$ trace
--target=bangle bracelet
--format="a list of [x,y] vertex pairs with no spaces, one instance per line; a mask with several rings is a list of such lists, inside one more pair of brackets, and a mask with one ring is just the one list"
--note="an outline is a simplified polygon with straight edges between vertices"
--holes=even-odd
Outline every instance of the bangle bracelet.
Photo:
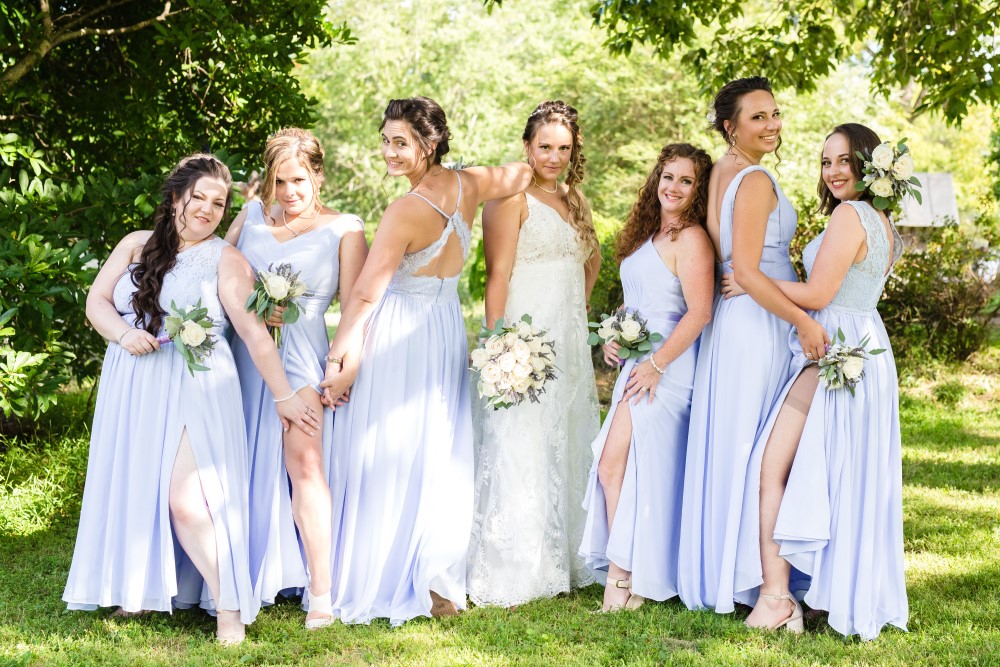
[[343,357],[335,357],[328,354],[325,356],[325,360],[329,363],[334,363],[339,364],[342,369],[344,362]]
[[654,357],[651,355],[649,359],[654,368],[660,375],[664,374],[666,369],[661,369],[657,364],[655,361]]
[[291,399],[295,396],[296,396],[296,392],[294,390],[290,395],[284,398],[280,399],[273,399],[273,402],[276,403],[284,402]]
[[135,329],[137,328],[133,326],[131,326],[123,332],[119,337],[118,340],[118,344],[121,345],[122,340],[126,334]]

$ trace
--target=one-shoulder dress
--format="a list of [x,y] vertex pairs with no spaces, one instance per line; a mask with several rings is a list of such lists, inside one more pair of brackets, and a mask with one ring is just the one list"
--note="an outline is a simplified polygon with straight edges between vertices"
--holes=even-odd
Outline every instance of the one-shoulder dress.
[[429,202],[445,220],[440,237],[428,247],[404,256],[385,293],[368,320],[359,372],[346,405],[337,409],[334,431],[333,548],[332,596],[334,613],[345,623],[366,623],[375,618],[388,618],[394,626],[418,616],[430,616],[432,590],[464,609],[466,593],[466,555],[471,533],[474,477],[467,337],[458,290],[459,274],[444,278],[415,275],[440,253],[453,234],[467,257],[472,232],[460,212],[462,192],[460,172],[455,172],[459,185],[456,209],[451,215]]
[[[829,611],[828,624],[842,634],[874,639],[887,623],[906,630],[908,606],[904,577],[901,444],[898,399],[898,379],[890,342],[876,307],[888,275],[890,249],[884,223],[869,202],[848,201],[858,214],[867,239],[866,258],[850,267],[840,288],[829,305],[812,315],[832,337],[841,329],[846,343],[856,345],[868,336],[867,349],[886,349],[884,353],[866,358],[863,378],[852,395],[844,388],[829,390],[819,385],[815,391],[778,514],[774,537],[780,546],[780,554],[798,570],[812,577],[806,585],[792,586],[792,591],[805,591],[804,600],[810,607]],[[825,232],[808,244],[802,254],[807,271],[811,272]],[[758,442],[765,444],[791,380],[776,405]],[[788,340],[798,369],[808,363],[794,335]],[[902,254],[902,242],[894,228],[893,263]]]
[[[136,357],[115,342],[109,343],[104,359],[92,430],[87,476],[74,555],[63,598],[71,609],[94,609],[99,606],[119,606],[126,611],[163,610],[200,604],[207,609],[240,610],[242,623],[250,624],[260,607],[251,585],[248,555],[248,515],[246,439],[236,365],[223,333],[229,324],[218,297],[217,269],[226,241],[213,237],[179,254],[175,266],[164,276],[159,305],[169,314],[172,300],[179,308],[195,304],[200,299],[215,324],[216,346],[204,363],[210,370],[191,373],[171,342],[161,346],[161,350]],[[211,600],[207,587],[174,538],[169,513],[169,482],[183,431],[187,430],[202,487],[214,523],[220,575],[220,600]],[[114,286],[114,305],[128,323],[136,324],[130,297],[136,289],[127,271]]]
[[[757,543],[758,502],[743,503],[751,454],[774,402],[793,372],[793,359],[787,343],[791,325],[757,304],[748,294],[729,299],[716,298],[712,321],[702,333],[693,394],[685,469],[678,565],[678,592],[683,602],[691,609],[714,608],[719,614],[733,611],[738,592],[756,588],[761,581],[751,572],[739,571],[737,554]],[[741,182],[749,174],[759,170],[770,177],[778,202],[768,219],[759,270],[774,280],[798,280],[789,257],[789,245],[797,224],[796,212],[771,174],[757,164],[738,172],[724,194],[720,219],[720,243],[724,272],[732,272],[732,247],[735,201]],[[752,533],[741,529],[741,525],[753,525]]]
[[610,561],[631,573],[632,591],[646,598],[662,601],[677,595],[677,560],[679,547],[682,491],[692,395],[698,350],[697,341],[672,361],[659,381],[652,404],[645,395],[636,403],[629,403],[632,426],[632,435],[622,488],[612,527],[609,532],[605,496],[598,474],[598,467],[610,428],[632,370],[663,345],[687,310],[680,281],[667,267],[650,239],[622,261],[620,270],[625,306],[637,310],[646,321],[649,331],[662,333],[663,340],[654,344],[651,354],[626,360],[614,386],[610,410],[592,447],[594,456],[584,506],[587,510],[587,521],[580,552],[596,575],[604,581]]
[[[290,483],[284,461],[281,425],[272,395],[255,365],[245,343],[236,337],[232,346],[240,378],[246,422],[250,471],[250,571],[264,604],[272,604],[277,594],[299,595],[309,582],[303,548],[292,516]],[[308,386],[320,392],[329,342],[324,316],[338,290],[340,241],[347,232],[363,231],[363,223],[357,216],[343,215],[329,223],[282,242],[277,241],[265,220],[260,202],[252,201],[237,245],[256,272],[288,262],[306,286],[309,293],[296,299],[301,315],[296,322],[284,325],[279,353],[292,389],[296,391]],[[333,411],[322,410],[322,442],[324,463],[329,478],[333,432]]]
[[494,410],[476,395],[472,400],[476,450],[476,499],[472,539],[469,548],[469,597],[478,605],[516,606],[537,598],[550,597],[594,582],[578,553],[586,516],[580,504],[585,493],[591,456],[589,446],[599,428],[599,411],[591,351],[587,343],[586,291],[584,265],[591,254],[574,229],[552,208],[525,192],[528,215],[520,229],[505,311],[506,322],[514,322],[526,313],[553,338],[559,376],[547,385],[539,403],[525,403],[509,409]]

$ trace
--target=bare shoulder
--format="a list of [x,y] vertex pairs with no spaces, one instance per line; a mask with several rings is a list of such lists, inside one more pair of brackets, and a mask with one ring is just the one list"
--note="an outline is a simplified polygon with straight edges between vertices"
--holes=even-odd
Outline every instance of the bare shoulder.
[[676,242],[681,249],[687,253],[706,253],[714,255],[714,251],[710,237],[704,227],[700,225],[691,225],[681,230],[678,235]]
[[152,230],[138,230],[130,233],[124,237],[115,248],[115,252],[129,256],[129,261],[137,261],[146,242],[151,238],[153,234]]
[[518,215],[523,212],[526,212],[527,204],[524,193],[519,193],[515,195],[501,199],[489,200],[485,203],[483,211],[483,221],[494,216],[501,216],[505,217],[509,216]]
[[840,202],[836,207],[831,215],[828,227],[832,229],[838,227],[842,228],[847,226],[856,228],[862,230],[862,225],[860,216],[854,206],[846,202]]

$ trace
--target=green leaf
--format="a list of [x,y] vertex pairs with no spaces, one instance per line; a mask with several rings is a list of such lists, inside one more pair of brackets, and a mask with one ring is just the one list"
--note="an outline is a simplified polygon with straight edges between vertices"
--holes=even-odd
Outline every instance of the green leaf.
[[594,346],[602,344],[602,340],[596,332],[591,332],[588,336],[587,341],[588,346]]

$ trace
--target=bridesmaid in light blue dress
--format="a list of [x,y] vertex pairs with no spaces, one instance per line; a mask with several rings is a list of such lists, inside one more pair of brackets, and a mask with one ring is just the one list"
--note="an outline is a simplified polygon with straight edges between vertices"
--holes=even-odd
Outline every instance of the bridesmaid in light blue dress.
[[[227,167],[211,156],[197,155],[184,159],[168,177],[152,231],[134,232],[121,241],[100,271],[87,297],[87,317],[108,343],[96,406],[77,542],[63,599],[71,610],[119,605],[119,615],[198,604],[217,613],[219,641],[237,644],[260,607],[249,573],[247,538],[248,527],[245,435],[236,367],[224,334],[229,319],[249,344],[256,363],[274,391],[291,390],[266,331],[243,307],[254,278],[243,256],[214,234],[228,207],[231,181]],[[203,363],[209,370],[190,372],[172,342],[161,345],[164,316],[175,302],[181,309],[200,302],[214,322],[215,347]],[[314,429],[319,425],[297,398],[278,406],[282,421],[300,429]]]
[[[598,436],[593,443],[594,459],[584,505],[587,515],[580,552],[589,568],[606,583],[603,610],[636,609],[646,598],[662,601],[677,595],[677,562],[683,476],[698,339],[711,316],[714,290],[713,248],[704,227],[711,160],[707,153],[688,144],[670,144],[663,148],[617,241],[626,308],[637,310],[651,332],[660,332],[665,339],[653,344],[653,351],[639,359],[627,358],[615,384],[610,411]],[[605,362],[618,366],[618,344],[605,344]]]
[[345,623],[366,623],[374,618],[388,618],[394,626],[415,617],[453,613],[466,604],[466,554],[470,538],[473,508],[473,460],[466,329],[456,286],[471,242],[470,224],[483,200],[510,196],[528,187],[532,169],[524,163],[450,171],[440,164],[450,137],[444,112],[432,99],[419,97],[389,101],[381,126],[382,152],[390,176],[405,176],[412,185],[410,192],[390,204],[382,217],[369,254],[330,349],[325,386],[328,404],[349,401],[337,409],[334,430],[334,491],[333,610]]
[[[874,639],[887,623],[906,630],[908,607],[904,580],[901,460],[897,376],[890,344],[876,307],[892,266],[902,252],[902,242],[888,218],[871,205],[872,194],[853,187],[864,176],[858,152],[869,156],[881,142],[876,134],[865,126],[852,123],[839,126],[826,138],[819,189],[822,210],[831,216],[827,229],[807,245],[802,256],[810,277],[807,283],[778,283],[778,287],[796,304],[814,311],[814,317],[833,335],[842,330],[847,344],[856,345],[868,336],[867,349],[886,349],[884,353],[864,359],[864,376],[851,395],[847,390],[820,387],[814,361],[794,337],[790,341],[796,369],[803,369],[786,385],[758,441],[751,469],[760,471],[760,554],[741,553],[741,568],[762,574],[761,598],[747,621],[748,625],[771,627],[799,611],[788,595],[790,566],[810,576],[804,599],[811,607],[829,611],[829,625],[842,634]],[[726,278],[722,286],[727,295],[741,291]],[[748,486],[747,503],[757,499]]]
[[[713,169],[709,187],[708,230],[725,271],[734,271],[750,295],[733,300],[717,299],[712,322],[702,336],[693,395],[685,472],[678,569],[678,593],[686,605],[691,609],[712,608],[721,613],[734,611],[734,600],[754,602],[759,578],[737,568],[737,556],[744,548],[757,549],[756,504],[743,503],[751,452],[770,409],[794,369],[786,340],[794,322],[806,349],[820,352],[828,339],[821,326],[785,297],[772,281],[797,279],[788,255],[788,246],[797,225],[796,213],[772,175],[758,163],[780,145],[781,118],[768,81],[760,76],[732,81],[722,88],[715,99],[715,126],[731,146]],[[744,522],[755,526],[749,534],[739,528]]]
[[368,253],[361,220],[356,216],[337,213],[323,206],[318,197],[323,180],[323,150],[312,132],[288,127],[271,136],[264,151],[263,201],[251,201],[241,212],[225,237],[243,252],[256,272],[288,262],[308,288],[307,294],[296,299],[301,314],[296,322],[284,325],[279,355],[293,388],[321,418],[322,424],[313,435],[296,430],[284,431],[273,408],[274,398],[253,362],[247,346],[237,339],[232,345],[240,377],[247,428],[250,465],[250,572],[264,604],[273,604],[277,594],[300,595],[308,587],[303,603],[307,611],[306,628],[316,629],[332,622],[329,594],[331,527],[330,471],[333,413],[322,409],[320,395],[329,341],[324,316],[339,288],[341,302],[346,301]]

